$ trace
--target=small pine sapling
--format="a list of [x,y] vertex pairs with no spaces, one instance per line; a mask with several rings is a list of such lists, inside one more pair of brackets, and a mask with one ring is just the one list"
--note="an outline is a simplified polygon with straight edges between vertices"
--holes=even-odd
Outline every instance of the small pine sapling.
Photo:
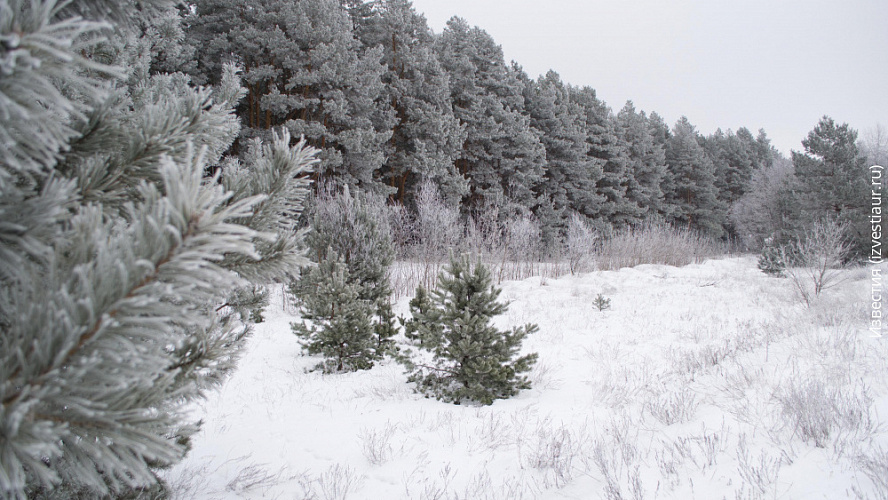
[[592,303],[599,311],[603,311],[610,308],[611,303],[610,299],[606,298],[600,293],[599,293]]
[[[320,188],[313,201],[309,215],[309,231],[305,238],[310,257],[319,264],[338,259],[345,268],[345,275],[349,285],[356,289],[358,299],[370,305],[368,316],[375,339],[370,361],[380,359],[395,350],[393,337],[397,332],[396,320],[391,305],[391,288],[388,278],[388,271],[393,261],[394,250],[390,228],[379,200],[362,194],[352,196],[347,186],[339,190],[332,184]],[[297,282],[292,289],[297,290],[302,286]]]
[[536,325],[530,324],[507,331],[500,331],[491,325],[491,318],[507,311],[507,304],[496,301],[502,290],[494,288],[489,270],[479,262],[473,266],[467,257],[451,257],[451,262],[439,276],[439,284],[427,299],[420,298],[412,303],[411,311],[414,316],[409,328],[420,341],[429,361],[406,357],[402,358],[410,373],[409,381],[415,382],[417,391],[441,400],[458,404],[469,401],[486,404],[515,395],[520,390],[530,388],[530,381],[521,373],[528,372],[537,359],[537,353],[518,356],[524,337],[539,330]]
[[269,303],[269,294],[265,286],[253,285],[235,289],[229,296],[225,304],[217,308],[218,311],[225,307],[231,308],[233,312],[239,315],[241,321],[253,323],[260,323],[264,321],[263,312]]
[[411,315],[411,319],[400,318],[400,322],[404,328],[405,337],[411,341],[417,341],[420,345],[424,344],[422,336],[422,332],[432,332],[432,335],[439,335],[439,325],[432,323],[424,322],[423,318],[428,318],[435,310],[431,297],[425,287],[420,285],[416,290],[416,294],[409,302],[409,307]]
[[777,277],[783,277],[785,272],[786,266],[784,259],[784,253],[780,248],[772,246],[766,246],[760,255],[758,262],[758,268],[770,276]]
[[370,301],[359,298],[359,285],[350,280],[348,268],[334,252],[330,251],[330,258],[323,261],[315,267],[304,268],[301,279],[292,285],[290,290],[300,303],[302,322],[290,324],[293,331],[300,338],[303,346],[310,355],[323,355],[326,359],[316,367],[327,373],[353,371],[372,367],[376,343],[374,326],[371,322],[374,307]]

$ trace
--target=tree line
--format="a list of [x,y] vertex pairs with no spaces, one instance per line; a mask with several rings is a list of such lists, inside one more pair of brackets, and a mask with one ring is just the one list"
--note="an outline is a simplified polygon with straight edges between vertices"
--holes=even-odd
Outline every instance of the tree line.
[[[794,195],[766,229],[750,221],[749,211],[773,210],[760,204],[749,192],[771,188],[760,181],[783,159],[763,132],[741,128],[702,135],[685,116],[670,127],[659,114],[637,110],[630,100],[616,113],[589,87],[566,84],[554,70],[533,79],[516,63],[506,64],[501,49],[486,31],[454,16],[439,35],[434,33],[408,0],[206,0],[183,9],[181,58],[166,57],[164,70],[186,70],[195,84],[218,84],[223,64],[234,62],[241,68],[248,93],[236,110],[243,125],[240,139],[265,138],[279,126],[321,150],[318,178],[383,196],[412,210],[421,184],[431,181],[464,217],[493,209],[501,219],[532,215],[540,225],[545,243],[554,247],[564,238],[569,218],[577,213],[604,232],[653,220],[693,229],[715,238],[735,238],[754,248],[785,229],[837,209],[809,204],[817,190],[831,190],[830,166],[813,167],[812,162],[834,161],[824,149],[847,149],[835,159],[846,177],[860,177],[855,131],[823,121],[792,161],[801,182],[786,192],[809,192],[804,196]],[[860,197],[857,183],[839,197]]]
[[[452,219],[533,221],[550,249],[570,239],[592,241],[588,226],[602,233],[651,221],[676,225],[716,238],[740,237],[754,245],[795,237],[807,223],[827,216],[851,222],[857,242],[866,243],[866,163],[885,159],[884,133],[873,133],[860,148],[855,130],[824,116],[789,160],[778,156],[762,131],[755,135],[745,128],[702,136],[685,117],[671,127],[657,114],[638,111],[629,102],[615,114],[590,87],[569,86],[554,71],[535,79],[505,59],[489,34],[455,17],[437,36],[407,0],[210,0],[179,4],[166,0],[0,0],[0,496],[14,498],[88,498],[143,493],[158,481],[154,471],[181,461],[197,428],[186,409],[233,370],[267,283],[300,277],[293,294],[328,285],[335,295],[304,299],[305,315],[318,321],[295,329],[313,350],[328,349],[315,335],[332,300],[354,305],[353,315],[331,317],[329,329],[349,333],[360,322],[371,359],[388,351],[396,326],[380,270],[391,264],[391,238],[365,209],[373,198],[414,213],[427,248],[438,248],[453,235],[424,238]],[[438,320],[456,314],[442,306],[463,283],[455,280],[416,304],[415,342],[435,351],[450,333]],[[501,397],[521,388],[530,357],[489,377],[494,395],[475,392],[465,397]],[[417,370],[413,379],[443,399],[456,399],[464,381]],[[457,367],[446,362],[413,366],[436,373],[489,371],[480,361]],[[453,260],[451,273],[486,289],[490,278]],[[499,350],[511,356],[528,330],[514,331]],[[341,238],[344,224],[362,228],[360,247]],[[495,338],[482,314],[471,321],[480,336]],[[494,290],[482,293],[486,310],[499,311]],[[318,200],[343,205],[335,220]],[[354,363],[343,351],[331,370]],[[421,211],[439,203],[449,210]]]

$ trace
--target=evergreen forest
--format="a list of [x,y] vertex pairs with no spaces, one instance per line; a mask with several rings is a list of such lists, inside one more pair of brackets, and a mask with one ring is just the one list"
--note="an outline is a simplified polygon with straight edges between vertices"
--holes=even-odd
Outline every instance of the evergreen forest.
[[[7,498],[90,497],[140,491],[155,483],[155,472],[183,459],[198,428],[186,408],[225,380],[268,299],[264,285],[287,283],[311,323],[292,326],[310,352],[331,356],[321,367],[330,372],[363,369],[396,352],[393,339],[399,328],[391,308],[387,271],[395,259],[448,258],[448,250],[469,251],[490,234],[498,234],[510,258],[570,260],[570,272],[592,245],[603,245],[638,227],[671,228],[734,250],[757,252],[803,238],[807,230],[827,219],[842,224],[849,247],[845,261],[867,260],[870,249],[870,165],[885,164],[888,144],[881,129],[861,140],[853,127],[824,115],[787,159],[772,146],[765,131],[752,126],[702,133],[685,116],[672,123],[629,102],[611,108],[591,86],[565,82],[555,70],[529,76],[484,29],[455,16],[436,34],[408,0],[0,0],[0,496]],[[496,388],[446,389],[444,400],[478,393],[485,403],[529,386],[519,374],[536,359],[528,355],[495,380]],[[487,271],[453,257],[450,272],[492,287]],[[418,318],[459,317],[433,285],[436,267],[425,284],[445,312],[423,313]],[[521,338],[536,326],[513,332],[503,351],[515,355]],[[482,314],[476,329],[488,336],[501,335]],[[439,349],[445,334],[419,336]],[[436,387],[445,379],[417,377]],[[496,304],[484,306],[497,314],[506,308]]]

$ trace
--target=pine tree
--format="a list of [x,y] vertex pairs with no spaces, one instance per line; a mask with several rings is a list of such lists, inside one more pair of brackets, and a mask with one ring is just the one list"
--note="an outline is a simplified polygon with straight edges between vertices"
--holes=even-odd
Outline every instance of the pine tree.
[[530,388],[530,381],[520,373],[528,372],[537,359],[537,354],[517,356],[524,338],[538,330],[536,325],[530,324],[507,331],[499,331],[490,324],[492,318],[505,312],[508,305],[496,301],[501,291],[494,287],[488,270],[479,262],[472,265],[468,257],[451,257],[451,262],[440,275],[438,287],[431,293],[430,304],[420,300],[413,309],[415,330],[425,349],[431,354],[432,360],[427,363],[417,359],[407,361],[408,369],[412,371],[409,380],[417,383],[417,390],[428,396],[457,404],[468,401],[486,404],[515,395],[520,390]]
[[[317,268],[306,267],[301,270],[299,278],[292,284],[291,291],[301,303],[305,319],[324,318],[323,323],[315,322],[317,328],[293,327],[296,333],[308,339],[307,347],[310,352],[336,357],[336,362],[323,368],[336,370],[368,368],[394,347],[391,337],[396,333],[391,305],[391,288],[388,281],[388,271],[393,261],[394,251],[390,230],[382,213],[381,203],[375,203],[365,195],[352,196],[347,187],[338,192],[333,186],[321,187],[311,204],[309,214],[309,230],[305,238],[310,258],[317,264]],[[325,345],[332,338],[339,342],[347,336],[354,352],[348,350],[350,362],[343,364],[343,346],[334,351],[319,350],[311,345]],[[372,340],[371,348],[363,345]],[[346,300],[354,300],[356,304],[348,304]],[[352,328],[345,334],[343,328]]]
[[451,99],[455,115],[465,127],[467,136],[456,164],[459,173],[469,179],[469,193],[464,199],[463,207],[469,214],[495,206],[503,216],[532,210],[538,202],[533,190],[541,181],[545,166],[545,151],[539,140],[538,133],[531,128],[528,117],[524,115],[524,100],[517,70],[506,65],[501,49],[487,33],[478,27],[471,28],[465,20],[455,17],[449,21],[438,41],[438,57],[450,77]]
[[719,199],[726,205],[730,206],[746,193],[749,187],[753,173],[761,166],[757,156],[757,142],[747,128],[740,128],[736,134],[730,130],[723,132],[719,129],[714,134],[702,139],[702,144],[707,155],[714,167],[715,181]]
[[386,71],[382,74],[384,101],[389,103],[396,117],[386,159],[381,169],[381,176],[393,191],[392,199],[402,205],[413,206],[414,197],[423,181],[434,182],[448,202],[458,202],[467,192],[467,180],[457,172],[454,164],[465,140],[465,133],[451,106],[449,79],[437,58],[435,51],[435,39],[424,17],[416,12],[409,0],[383,0],[352,8],[360,39],[367,48],[381,47]]
[[780,247],[772,246],[764,246],[758,260],[758,268],[768,275],[776,277],[783,277],[786,269],[786,264],[784,261],[784,252]]
[[[320,354],[326,359],[317,366],[327,373],[359,370],[372,368],[376,347],[371,320],[374,310],[371,301],[360,298],[360,285],[351,279],[347,264],[331,249],[324,260],[316,266],[304,270],[300,280],[291,289],[301,306],[302,322],[291,324],[294,333],[302,339],[302,344],[310,355]],[[306,319],[312,323],[306,325]]]
[[671,215],[674,223],[698,230],[715,237],[720,237],[724,234],[725,207],[718,199],[713,164],[707,157],[699,141],[699,134],[686,117],[682,117],[674,126],[672,134],[667,143],[666,158],[671,180],[670,188],[666,193],[666,202],[677,211]]
[[676,179],[675,175],[666,162],[666,152],[672,139],[672,131],[663,118],[655,112],[651,112],[648,118],[648,125],[655,148],[660,148],[663,152],[664,169],[662,173],[661,184],[661,190],[663,193],[663,199],[659,213],[663,220],[672,221],[680,214],[680,209],[673,197],[668,194],[674,192],[676,184]]
[[424,336],[434,338],[438,338],[441,334],[440,330],[441,326],[437,324],[429,323],[426,319],[435,306],[426,288],[420,285],[416,290],[415,296],[408,302],[411,318],[407,319],[401,318],[401,322],[404,328],[405,337],[410,340],[418,340],[420,344],[424,344]]
[[586,141],[589,147],[587,156],[600,166],[602,174],[595,184],[595,191],[603,198],[603,202],[591,212],[590,207],[578,206],[575,209],[594,219],[606,220],[611,225],[619,227],[639,222],[644,210],[628,197],[628,190],[636,184],[628,167],[628,158],[627,145],[619,135],[616,122],[609,108],[597,98],[595,90],[589,87],[574,89],[575,95],[583,110]]
[[[0,497],[17,498],[47,493],[63,497],[101,497],[157,483],[153,470],[176,463],[186,453],[188,437],[196,430],[184,407],[220,382],[233,369],[249,328],[225,302],[237,287],[259,285],[280,277],[304,262],[290,216],[300,212],[313,151],[292,145],[286,132],[257,147],[255,159],[244,164],[223,156],[239,129],[230,112],[243,94],[234,67],[226,67],[215,89],[192,87],[184,74],[151,75],[150,61],[140,62],[133,47],[100,40],[107,20],[126,32],[137,18],[169,12],[164,2],[107,2],[98,0],[64,3],[48,0],[0,0],[0,221],[0,464]],[[256,181],[233,191],[228,172],[238,170]],[[203,178],[208,165],[224,165],[214,177]]]
[[543,182],[539,185],[538,196],[542,207],[536,211],[543,227],[543,243],[550,248],[564,237],[569,215],[572,210],[583,210],[587,216],[598,214],[595,208],[604,203],[605,198],[596,192],[596,184],[603,174],[600,163],[587,155],[589,147],[586,141],[585,118],[583,110],[576,101],[570,88],[563,83],[557,73],[550,71],[535,81],[525,78],[525,100],[531,126],[540,131],[540,139],[546,151],[546,169]]
[[837,124],[832,118],[824,116],[803,142],[804,153],[792,151],[792,159],[795,175],[795,195],[800,210],[797,215],[798,227],[806,227],[825,217],[835,218],[839,223],[847,223],[851,227],[854,250],[858,255],[867,253],[870,237],[868,229],[870,225],[866,215],[867,196],[869,192],[866,160],[857,147],[857,132],[846,124]]
[[665,143],[659,143],[655,140],[651,125],[644,111],[636,112],[632,102],[628,101],[616,117],[619,131],[623,140],[627,145],[628,167],[635,181],[627,190],[626,196],[644,210],[647,217],[661,215],[665,210],[662,184],[666,173]]

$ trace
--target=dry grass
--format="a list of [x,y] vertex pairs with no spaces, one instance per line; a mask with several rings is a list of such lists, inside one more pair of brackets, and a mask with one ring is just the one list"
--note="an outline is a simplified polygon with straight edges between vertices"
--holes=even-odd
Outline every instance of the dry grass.
[[616,270],[626,267],[632,267],[644,264],[664,264],[678,267],[701,262],[708,258],[724,253],[723,245],[687,229],[676,228],[663,224],[645,224],[641,226],[620,231],[600,244],[597,254],[597,269],[602,270]]

